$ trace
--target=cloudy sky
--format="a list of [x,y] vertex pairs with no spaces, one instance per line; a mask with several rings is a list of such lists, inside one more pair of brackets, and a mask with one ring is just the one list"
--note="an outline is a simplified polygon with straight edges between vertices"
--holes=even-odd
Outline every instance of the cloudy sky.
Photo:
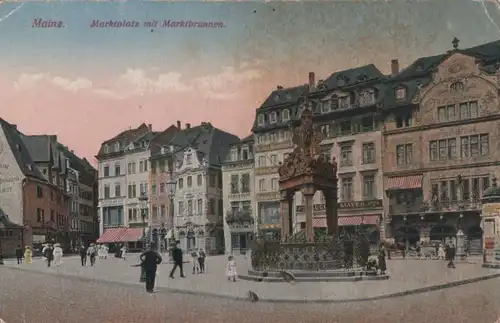
[[[132,126],[136,128],[141,122],[152,123],[155,130],[163,130],[177,120],[195,125],[204,120],[240,136],[249,134],[255,111],[276,85],[289,86],[306,83],[308,72],[315,71],[318,80],[336,71],[374,62],[384,72],[388,71],[391,59],[398,58],[404,67],[418,57],[440,53],[450,49],[452,37],[458,37],[462,48],[497,40],[500,36],[500,5],[495,1],[449,0],[423,1],[395,1],[335,2],[238,3],[86,2],[54,2],[0,3],[0,116],[29,134],[41,133],[58,134],[60,141],[74,149],[79,155],[91,158],[97,151],[101,142]],[[223,23],[225,28],[89,28],[93,20],[135,21],[140,22],[165,19]],[[64,28],[31,28],[35,18],[64,21]]]

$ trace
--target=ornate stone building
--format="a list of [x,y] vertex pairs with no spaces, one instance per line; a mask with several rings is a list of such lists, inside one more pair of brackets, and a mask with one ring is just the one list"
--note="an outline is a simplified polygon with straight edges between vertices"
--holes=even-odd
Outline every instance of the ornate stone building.
[[230,146],[229,153],[226,157],[222,165],[223,199],[223,206],[226,211],[224,225],[225,249],[227,254],[240,252],[250,248],[250,241],[255,230],[256,232],[255,209],[254,168],[253,145],[253,136],[249,136]]
[[444,54],[420,58],[388,81],[384,111],[386,120],[383,131],[383,150],[384,185],[387,194],[385,206],[388,236],[412,244],[418,241],[440,240],[455,236],[458,229],[463,230],[469,241],[469,251],[480,251],[482,232],[480,226],[481,202],[482,192],[489,186],[492,175],[499,176],[500,152],[500,115],[498,111],[499,103],[499,81],[498,64],[500,60],[500,41],[462,50],[458,48],[458,40],[454,38],[453,49]]

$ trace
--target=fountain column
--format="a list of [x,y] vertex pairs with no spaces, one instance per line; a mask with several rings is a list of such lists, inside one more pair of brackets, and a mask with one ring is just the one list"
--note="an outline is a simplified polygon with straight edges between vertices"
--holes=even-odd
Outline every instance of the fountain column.
[[290,215],[290,207],[289,196],[288,191],[284,190],[282,191],[281,192],[280,209],[281,231],[281,239],[282,241],[286,241],[290,234],[290,226],[291,226],[289,213]]

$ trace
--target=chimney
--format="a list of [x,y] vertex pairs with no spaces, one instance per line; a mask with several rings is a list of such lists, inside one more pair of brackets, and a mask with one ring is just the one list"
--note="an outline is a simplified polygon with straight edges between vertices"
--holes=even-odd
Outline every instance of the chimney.
[[181,121],[177,120],[177,128],[180,129],[181,129]]
[[309,90],[313,90],[315,86],[315,73],[313,72],[309,72]]
[[190,123],[186,123],[186,125],[185,123],[186,129],[190,129],[191,128],[191,124]]
[[152,131],[152,124],[148,124],[149,131]]
[[399,64],[398,59],[394,59],[392,60],[391,61],[391,75],[393,76],[399,73]]
[[279,85],[277,86],[277,90],[283,90],[283,86]]

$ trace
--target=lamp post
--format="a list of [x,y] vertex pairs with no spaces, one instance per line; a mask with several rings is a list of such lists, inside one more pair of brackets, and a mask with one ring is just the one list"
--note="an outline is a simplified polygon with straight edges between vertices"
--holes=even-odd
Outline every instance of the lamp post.
[[169,247],[173,242],[175,245],[176,238],[174,228],[175,230],[175,225],[174,221],[175,217],[174,206],[174,201],[177,184],[177,182],[171,178],[173,177],[171,175],[170,178],[166,183],[166,188],[169,200],[169,215],[171,228],[172,232],[172,237],[170,242],[169,240]]
[[142,239],[145,244],[147,244],[146,233],[146,221],[145,221],[147,216],[148,206],[147,201],[148,203],[148,198],[143,191],[138,199],[140,203],[142,224],[143,224],[143,235]]

